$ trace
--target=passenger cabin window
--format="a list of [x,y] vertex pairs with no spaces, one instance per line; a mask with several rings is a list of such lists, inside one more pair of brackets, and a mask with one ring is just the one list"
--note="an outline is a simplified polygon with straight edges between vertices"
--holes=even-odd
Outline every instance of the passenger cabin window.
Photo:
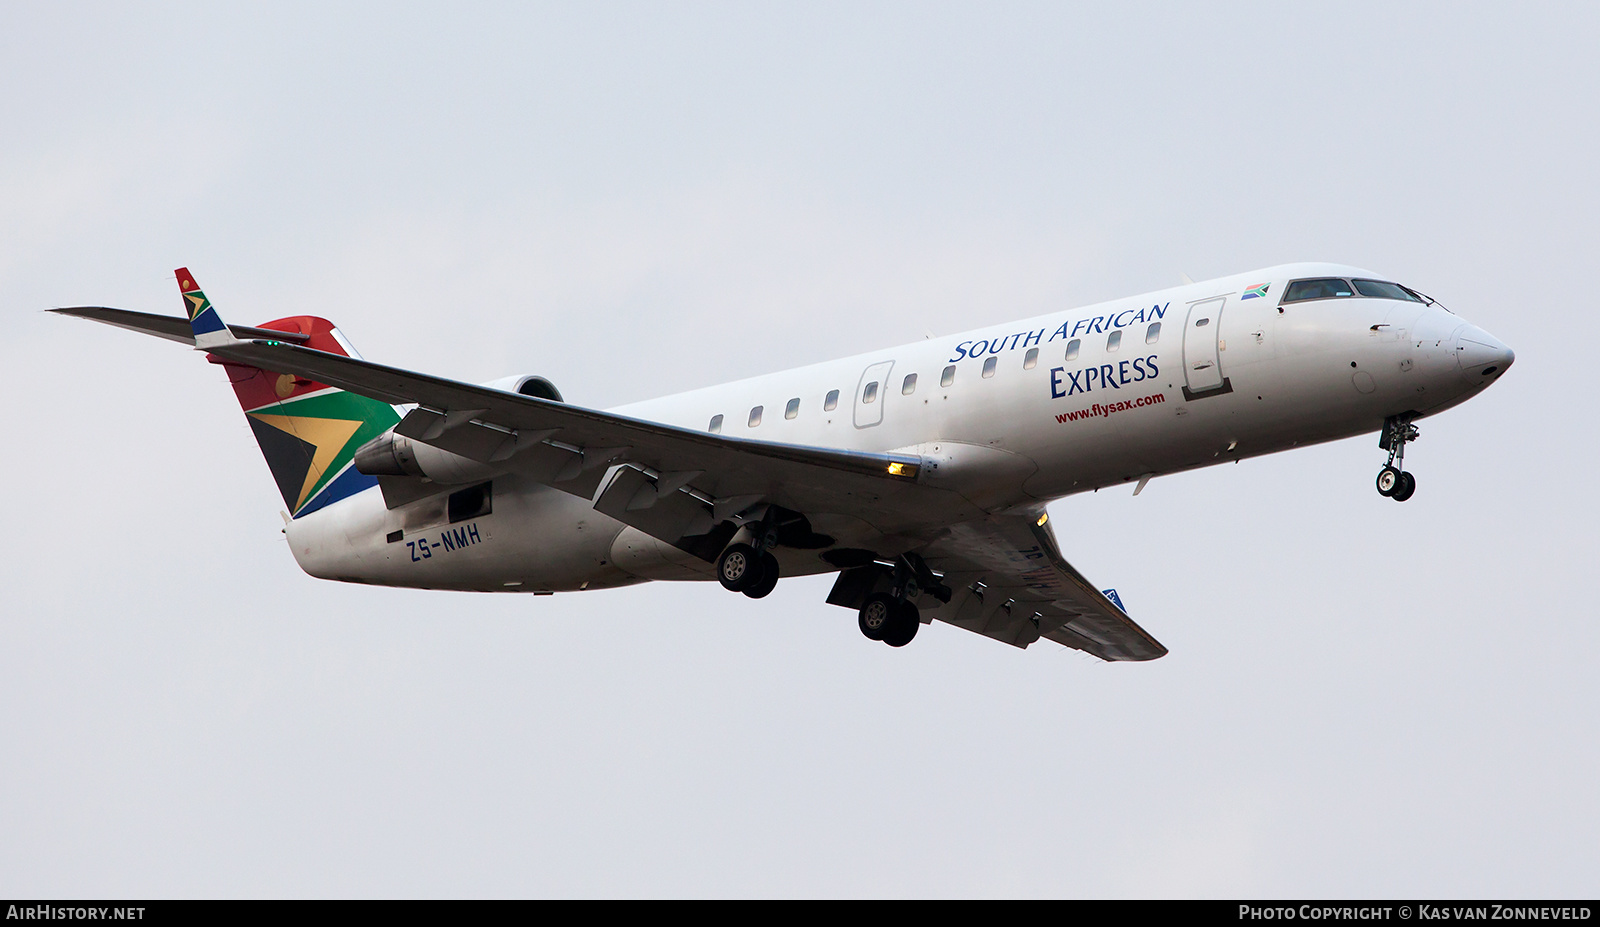
[[956,369],[956,365],[948,365],[942,372],[940,383],[941,387],[950,387],[953,383],[955,377]]
[[913,373],[906,376],[903,381],[902,390],[902,395],[912,395],[916,389],[917,379],[917,374]]
[[1108,337],[1106,348],[1107,352],[1114,352],[1119,349],[1122,336],[1122,331],[1119,329],[1111,332]]
[[721,434],[724,419],[724,415],[718,414],[711,417],[708,427],[708,433]]
[[992,356],[985,361],[982,370],[982,377],[989,378],[994,376],[997,366],[998,357]]
[[1077,359],[1080,353],[1081,343],[1081,339],[1074,339],[1069,342],[1066,351],[1065,360],[1070,362]]
[[759,405],[752,408],[748,421],[748,427],[756,427],[761,424],[764,406]]
[[1031,348],[1026,353],[1023,365],[1024,369],[1033,369],[1037,364],[1039,352],[1039,348]]
[[1332,298],[1352,297],[1355,292],[1348,282],[1339,278],[1319,278],[1314,279],[1295,281],[1289,284],[1282,301],[1284,303]]
[[824,405],[824,411],[832,411],[837,408],[840,392],[838,389],[829,391],[826,395]]
[[862,403],[871,403],[875,401],[877,397],[879,385],[878,381],[872,381],[866,385],[863,391],[862,398]]
[[1356,290],[1362,296],[1372,298],[1381,298],[1422,302],[1416,294],[1397,284],[1373,280],[1357,279],[1352,282]]
[[1159,339],[1161,328],[1161,322],[1155,322],[1148,326],[1145,338],[1145,344],[1155,344]]
[[793,398],[787,404],[784,415],[785,419],[790,420],[795,419],[798,414],[800,406],[800,398]]

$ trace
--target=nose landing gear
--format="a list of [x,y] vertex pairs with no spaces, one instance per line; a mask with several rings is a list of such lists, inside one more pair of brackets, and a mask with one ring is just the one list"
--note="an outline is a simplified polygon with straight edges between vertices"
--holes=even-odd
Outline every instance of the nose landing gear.
[[1412,423],[1414,415],[1390,416],[1385,421],[1379,444],[1380,448],[1388,451],[1388,461],[1377,477],[1376,487],[1379,494],[1403,503],[1415,493],[1416,481],[1413,475],[1402,468],[1405,445],[1419,437],[1419,431]]
[[1416,483],[1414,477],[1411,473],[1402,471],[1392,466],[1385,466],[1380,472],[1376,481],[1377,490],[1380,494],[1398,501],[1404,501],[1410,498],[1414,492]]

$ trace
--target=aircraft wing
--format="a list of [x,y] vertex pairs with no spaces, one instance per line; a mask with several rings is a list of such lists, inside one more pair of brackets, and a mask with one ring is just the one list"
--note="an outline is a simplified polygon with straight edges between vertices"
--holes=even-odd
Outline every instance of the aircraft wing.
[[[396,405],[415,404],[393,431],[409,439],[514,472],[593,501],[597,511],[711,561],[734,531],[730,519],[762,503],[804,514],[808,524],[779,537],[784,545],[854,555],[855,561],[825,556],[836,567],[860,566],[877,558],[917,552],[953,592],[952,600],[930,612],[932,617],[1023,648],[1043,636],[1107,660],[1148,660],[1167,652],[1062,559],[1051,532],[1029,515],[990,515],[958,492],[929,483],[930,468],[917,456],[779,444],[711,434],[404,370],[292,344],[293,334],[231,326],[237,340],[206,348],[220,361],[300,376]],[[104,308],[54,310],[192,344],[177,319]]]
[[1023,648],[1042,636],[1108,661],[1151,660],[1165,655],[1168,650],[1125,614],[1064,559],[1042,514],[1032,515],[994,515],[949,526],[945,534],[920,551],[930,568],[944,573],[943,582],[953,590],[951,601],[931,612],[932,617]]
[[[918,456],[790,445],[716,435],[433,376],[299,346],[275,331],[245,330],[263,336],[207,348],[219,360],[307,378],[393,404],[417,404],[394,429],[397,434],[484,463],[493,464],[594,501],[599,511],[697,554],[695,539],[751,506],[767,502],[807,515],[839,543],[901,537],[910,545],[933,526],[982,516],[983,511],[954,490],[927,485]],[[184,321],[122,310],[85,308],[53,310],[193,344],[179,328]],[[594,495],[609,472],[612,476],[598,497]],[[814,536],[815,546],[829,546]]]

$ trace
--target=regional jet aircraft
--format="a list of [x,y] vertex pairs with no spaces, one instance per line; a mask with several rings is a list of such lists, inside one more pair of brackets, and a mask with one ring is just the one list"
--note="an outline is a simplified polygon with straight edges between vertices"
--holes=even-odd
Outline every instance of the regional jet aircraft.
[[1112,590],[1100,591],[1063,558],[1045,512],[1048,501],[1177,472],[1377,431],[1387,459],[1376,480],[1379,494],[1404,502],[1417,485],[1402,463],[1418,419],[1460,404],[1502,375],[1515,358],[1508,347],[1416,290],[1355,267],[1308,263],[1274,267],[771,374],[604,411],[573,405],[547,379],[527,374],[475,385],[364,361],[332,322],[300,315],[247,327],[226,325],[186,268],[176,271],[187,319],[93,306],[53,310],[193,345],[228,376],[287,506],[285,534],[297,563],[312,576],[349,582],[434,589],[547,593],[616,587],[651,580],[712,580],[753,599],[768,595],[781,576],[836,573],[827,603],[855,610],[865,637],[899,647],[933,618],[1021,648],[1043,637],[1109,661],[1158,659],[1167,650],[1128,616]]

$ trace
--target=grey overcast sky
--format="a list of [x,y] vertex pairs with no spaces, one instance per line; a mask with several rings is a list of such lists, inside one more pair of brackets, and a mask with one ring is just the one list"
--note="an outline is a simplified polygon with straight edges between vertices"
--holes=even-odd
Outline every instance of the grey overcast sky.
[[[9,4],[0,7],[0,354],[12,396],[0,480],[0,896],[1589,896],[1600,888],[1600,762],[1593,389],[1600,13],[1594,4],[1343,3]],[[757,603],[700,583],[541,598],[404,591],[324,583],[300,574],[279,534],[281,502],[222,374],[179,346],[40,312],[85,303],[180,314],[171,269],[190,266],[227,319],[248,323],[306,311],[334,318],[369,358],[469,380],[540,372],[576,403],[600,407],[879,347],[1294,259],[1352,262],[1424,290],[1516,348],[1516,368],[1479,398],[1426,423],[1407,458],[1420,489],[1403,507],[1372,491],[1382,455],[1366,437],[1061,501],[1050,507],[1064,553],[1172,650],[1154,664],[1107,665],[1044,642],[1024,652],[939,624],[900,652],[863,641],[849,612],[824,605],[827,578],[794,578]]]

